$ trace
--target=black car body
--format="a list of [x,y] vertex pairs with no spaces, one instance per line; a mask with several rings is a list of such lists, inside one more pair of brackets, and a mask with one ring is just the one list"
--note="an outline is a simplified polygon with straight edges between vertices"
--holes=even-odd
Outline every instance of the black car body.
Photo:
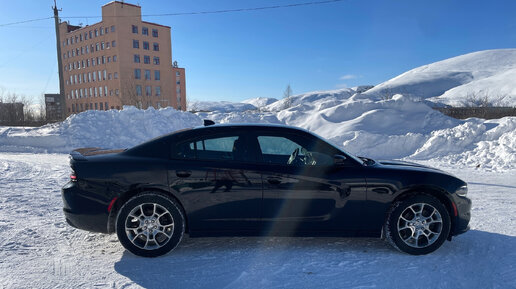
[[[94,232],[115,233],[118,215],[124,204],[142,192],[155,192],[167,196],[174,201],[184,217],[184,231],[193,237],[202,236],[276,235],[289,236],[348,236],[381,237],[395,204],[420,194],[430,197],[442,204],[449,216],[449,229],[443,239],[449,239],[468,230],[471,202],[465,195],[466,182],[440,170],[412,163],[397,161],[378,161],[355,157],[305,130],[281,125],[215,125],[184,130],[160,137],[127,150],[111,151],[96,149],[80,149],[71,153],[70,165],[73,171],[72,178],[62,189],[66,220],[74,227]],[[415,235],[415,223],[411,223],[409,234]],[[436,216],[441,217],[441,225],[446,222],[442,212]]]

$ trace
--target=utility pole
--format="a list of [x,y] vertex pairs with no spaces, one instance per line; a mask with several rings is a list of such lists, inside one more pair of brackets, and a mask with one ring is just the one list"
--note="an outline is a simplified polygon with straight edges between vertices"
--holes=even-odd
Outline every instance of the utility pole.
[[59,79],[59,83],[60,99],[62,110],[62,118],[64,119],[66,116],[65,93],[64,88],[64,79],[62,62],[61,53],[61,44],[59,28],[59,18],[58,14],[59,10],[57,8],[56,0],[54,0],[54,4],[53,8],[55,24],[56,39],[57,53],[58,67]]

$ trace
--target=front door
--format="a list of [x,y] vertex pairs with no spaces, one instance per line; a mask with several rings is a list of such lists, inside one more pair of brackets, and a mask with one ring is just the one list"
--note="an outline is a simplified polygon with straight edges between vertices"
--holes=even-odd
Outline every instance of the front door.
[[280,135],[262,133],[255,136],[261,159],[260,170],[262,174],[264,191],[263,196],[262,213],[263,229],[265,234],[278,235],[310,235],[315,232],[332,234],[355,231],[358,223],[356,217],[360,212],[366,197],[366,184],[361,167],[354,164],[334,166],[333,159],[334,154],[339,152],[329,145],[314,137],[284,134]]

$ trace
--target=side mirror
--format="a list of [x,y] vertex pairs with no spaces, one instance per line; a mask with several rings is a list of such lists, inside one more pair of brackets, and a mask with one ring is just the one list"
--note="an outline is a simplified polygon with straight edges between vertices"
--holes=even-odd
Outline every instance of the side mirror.
[[347,158],[345,156],[341,155],[334,155],[334,164],[337,165],[343,165],[347,163]]

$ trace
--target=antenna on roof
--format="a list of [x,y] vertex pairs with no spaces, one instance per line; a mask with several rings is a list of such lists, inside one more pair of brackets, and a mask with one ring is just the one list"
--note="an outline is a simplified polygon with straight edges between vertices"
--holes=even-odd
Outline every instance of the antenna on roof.
[[215,125],[215,122],[211,120],[207,119],[205,119],[204,122],[204,126],[208,126]]

